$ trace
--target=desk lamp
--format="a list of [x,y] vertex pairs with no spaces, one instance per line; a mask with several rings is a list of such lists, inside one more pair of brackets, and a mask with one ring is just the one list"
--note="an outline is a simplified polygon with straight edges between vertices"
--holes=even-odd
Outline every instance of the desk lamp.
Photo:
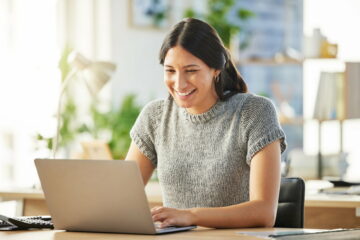
[[60,135],[61,115],[61,108],[62,98],[66,88],[69,82],[77,75],[81,74],[84,81],[91,95],[95,97],[98,93],[109,80],[110,78],[110,74],[115,71],[116,67],[113,63],[109,62],[99,61],[92,61],[86,58],[78,52],[72,52],[69,56],[67,60],[70,65],[72,69],[63,82],[60,93],[57,110],[57,129],[56,134],[54,138],[54,142],[52,146],[52,152],[53,158],[55,158],[59,140]]

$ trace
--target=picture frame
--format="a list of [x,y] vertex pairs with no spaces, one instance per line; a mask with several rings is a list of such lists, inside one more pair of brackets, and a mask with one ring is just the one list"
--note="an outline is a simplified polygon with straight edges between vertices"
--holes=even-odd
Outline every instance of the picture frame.
[[111,151],[107,143],[106,143],[102,141],[98,141],[94,140],[94,141],[85,142],[81,142],[81,145],[83,149],[83,158],[86,159],[91,159],[100,160],[98,159],[105,160],[112,160],[113,158]]
[[171,6],[170,4],[171,0],[128,0],[129,8],[129,23],[130,27],[134,28],[151,29],[167,29],[170,25],[170,12]]

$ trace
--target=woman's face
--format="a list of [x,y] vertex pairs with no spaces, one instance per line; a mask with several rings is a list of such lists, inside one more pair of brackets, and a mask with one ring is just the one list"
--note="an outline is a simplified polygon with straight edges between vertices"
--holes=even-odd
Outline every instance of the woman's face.
[[180,46],[176,46],[168,50],[164,60],[164,80],[169,92],[176,102],[179,107],[187,108],[188,113],[197,114],[203,113],[210,109],[216,102],[218,98],[215,91],[214,78],[220,71],[209,67],[200,59],[190,53]]

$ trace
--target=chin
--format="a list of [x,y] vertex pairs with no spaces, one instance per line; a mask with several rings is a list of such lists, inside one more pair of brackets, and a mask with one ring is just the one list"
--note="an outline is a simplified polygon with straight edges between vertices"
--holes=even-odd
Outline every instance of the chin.
[[192,104],[183,102],[183,101],[176,99],[175,100],[176,103],[179,107],[184,108],[189,108],[193,105]]

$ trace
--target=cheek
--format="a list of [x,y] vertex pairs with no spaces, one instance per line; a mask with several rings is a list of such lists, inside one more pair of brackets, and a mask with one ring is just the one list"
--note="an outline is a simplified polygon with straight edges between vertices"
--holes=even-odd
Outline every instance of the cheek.
[[166,74],[164,74],[163,77],[164,83],[167,84],[170,82],[170,77]]
[[210,75],[206,74],[202,74],[204,75],[200,76],[198,83],[202,85],[200,86],[205,89],[209,89],[213,87],[214,87],[214,83],[213,79]]
[[172,79],[169,77],[165,75],[164,78],[164,82],[167,88],[170,89],[172,87],[173,83]]

